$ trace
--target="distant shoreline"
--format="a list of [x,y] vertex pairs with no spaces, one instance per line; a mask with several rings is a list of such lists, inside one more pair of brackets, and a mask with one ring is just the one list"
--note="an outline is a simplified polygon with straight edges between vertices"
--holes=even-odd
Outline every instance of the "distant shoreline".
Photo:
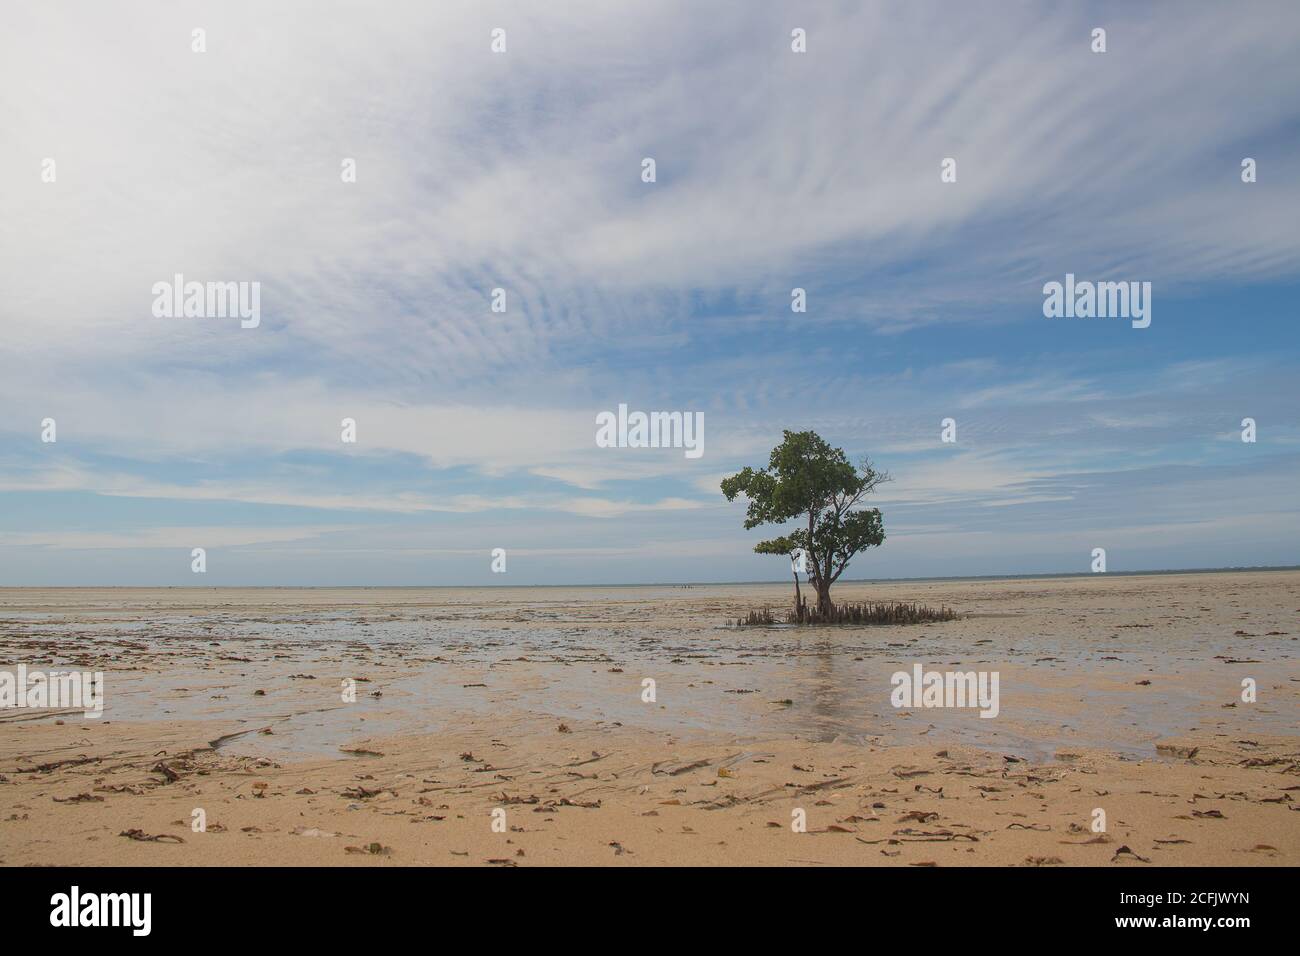
[[[333,584],[309,585],[241,584],[219,585],[120,585],[98,584],[74,585],[1,585],[0,591],[57,590],[340,590],[463,590],[536,588],[543,589],[587,588],[592,589],[743,587],[789,584],[789,579],[778,578],[770,580],[688,582],[575,583],[555,584],[483,584],[355,585]],[[837,585],[856,584],[927,583],[978,581],[1022,581],[1106,577],[1125,577],[1299,571],[1300,565],[1259,566],[1094,572],[1050,572],[952,576],[841,579]]]

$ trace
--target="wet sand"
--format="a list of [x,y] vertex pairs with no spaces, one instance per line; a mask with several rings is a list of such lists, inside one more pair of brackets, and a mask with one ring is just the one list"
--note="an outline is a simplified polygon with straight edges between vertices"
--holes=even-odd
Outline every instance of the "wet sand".
[[[1300,863],[1299,572],[1242,573],[840,585],[836,600],[912,600],[955,607],[964,618],[943,624],[815,629],[737,628],[728,623],[750,608],[786,605],[787,586],[433,589],[0,589],[0,667],[103,670],[107,702],[103,717],[0,710],[0,864],[454,865],[625,864],[1081,865],[1292,864]],[[929,670],[996,671],[1000,676],[999,715],[985,720],[974,709],[893,708],[890,675],[919,663]],[[1242,678],[1258,682],[1258,700],[1241,701]],[[356,702],[341,699],[346,678],[355,680]],[[198,808],[206,815],[206,833],[191,828]],[[1093,831],[1096,810],[1105,812],[1106,832]]]

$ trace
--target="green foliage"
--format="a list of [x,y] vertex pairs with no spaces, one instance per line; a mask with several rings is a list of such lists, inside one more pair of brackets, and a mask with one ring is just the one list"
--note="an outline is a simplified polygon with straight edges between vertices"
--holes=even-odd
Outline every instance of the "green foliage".
[[768,467],[758,470],[748,467],[722,481],[720,489],[729,502],[744,493],[748,501],[744,528],[751,529],[764,524],[784,524],[798,519],[801,526],[778,537],[759,542],[754,549],[757,553],[791,556],[801,550],[806,554],[809,580],[817,589],[820,605],[829,606],[829,587],[837,580],[857,553],[883,543],[885,536],[880,510],[857,508],[863,498],[890,477],[865,460],[856,468],[841,449],[832,447],[813,431],[793,432],[785,430],[783,442],[771,452]]

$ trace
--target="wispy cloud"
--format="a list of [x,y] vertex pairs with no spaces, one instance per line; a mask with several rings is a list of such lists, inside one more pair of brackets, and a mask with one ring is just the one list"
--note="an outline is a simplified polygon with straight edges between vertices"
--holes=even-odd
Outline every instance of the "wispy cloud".
[[[1098,517],[1100,484],[1109,528],[1143,522],[1145,469],[1159,468],[1168,544],[1152,561],[1214,563],[1233,533],[1212,514],[1274,514],[1300,433],[1293,299],[1300,272],[1300,101],[1300,15],[1290,3],[1135,5],[716,3],[705,18],[689,3],[421,4],[259,4],[244,0],[200,8],[126,2],[21,6],[10,12],[0,44],[0,210],[0,409],[0,517],[22,537],[0,539],[0,574],[72,581],[77,565],[27,564],[24,549],[102,540],[144,550],[162,526],[248,530],[245,543],[352,553],[398,547],[390,521],[404,518],[419,535],[458,535],[465,551],[508,537],[574,579],[752,575],[747,537],[716,488],[722,474],[764,460],[784,428],[816,428],[856,456],[869,453],[896,478],[879,496],[895,535],[886,547],[921,570],[952,571],[952,555],[929,534],[983,535],[990,519],[1044,528],[1025,563],[1065,562],[1049,531]],[[1154,325],[1146,330],[1043,320],[1041,285],[1066,273],[1155,283]],[[706,457],[692,462],[673,449],[597,449],[593,416],[620,403],[706,414]],[[262,283],[262,325],[151,316],[152,284],[175,276]],[[1242,468],[1258,499],[1227,494],[1208,473]],[[1251,522],[1263,553],[1283,553],[1282,523]],[[308,542],[257,539],[266,522],[301,526]],[[1184,534],[1195,509],[1206,509],[1197,552]],[[1106,25],[1110,52],[1090,53],[1089,30]],[[1238,441],[1244,416],[1259,421],[1259,444]],[[1258,159],[1259,183],[1239,182],[1242,157]],[[791,27],[808,30],[808,53],[789,52]],[[491,28],[507,29],[509,53],[489,52]],[[939,183],[942,158],[957,159],[958,183]],[[958,420],[957,445],[939,443],[944,417]],[[58,443],[39,442],[39,422],[57,419]],[[357,420],[358,443],[340,443],[342,418]],[[193,27],[207,29],[208,52],[190,52]],[[793,287],[807,290],[808,312],[790,312]],[[658,182],[640,182],[645,156],[656,158]],[[342,159],[356,159],[357,182],[340,181]],[[507,311],[490,311],[492,289],[506,289]],[[45,158],[57,162],[57,183],[40,181]],[[425,571],[378,562],[397,578]]]

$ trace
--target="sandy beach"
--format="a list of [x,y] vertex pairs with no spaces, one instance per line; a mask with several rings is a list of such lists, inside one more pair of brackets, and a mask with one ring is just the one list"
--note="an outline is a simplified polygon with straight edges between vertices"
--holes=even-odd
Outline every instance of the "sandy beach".
[[[388,589],[0,589],[0,667],[103,672],[104,715],[17,709],[0,710],[0,865],[738,865],[1295,865],[1300,862],[1300,668],[1297,664],[1300,571],[837,585],[836,600],[902,600],[954,607],[957,621],[893,627],[735,628],[742,612],[789,602],[787,585],[595,588]],[[997,673],[1000,701],[992,719],[969,707],[894,707],[890,675],[914,668]],[[1256,682],[1256,700],[1242,700],[1244,679]]]

